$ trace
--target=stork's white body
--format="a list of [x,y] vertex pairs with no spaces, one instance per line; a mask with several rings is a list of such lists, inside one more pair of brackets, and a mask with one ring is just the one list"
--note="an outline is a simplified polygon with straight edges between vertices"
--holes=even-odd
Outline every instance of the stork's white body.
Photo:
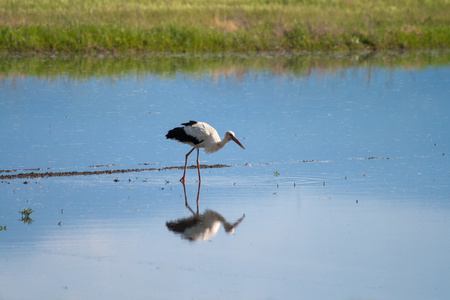
[[166,136],[167,139],[171,139],[193,146],[192,150],[187,153],[185,163],[184,174],[180,181],[184,182],[188,157],[194,149],[197,149],[197,164],[199,177],[199,181],[201,183],[199,157],[199,149],[203,147],[206,153],[213,153],[218,151],[224,147],[231,140],[235,141],[241,148],[246,149],[237,139],[232,131],[227,131],[223,139],[221,140],[217,132],[213,127],[206,123],[202,122],[191,121],[187,123],[182,123],[183,127],[178,127],[170,130]]
[[234,233],[235,228],[240,224],[243,219],[244,219],[245,215],[238,219],[234,224],[230,224],[223,216],[216,212],[212,210],[206,209],[203,214],[194,214],[194,216],[187,218],[180,219],[176,221],[167,222],[166,225],[169,229],[175,232],[182,234],[183,238],[187,239],[191,241],[200,241],[209,240],[214,237],[217,233],[219,229],[221,224],[223,224],[224,228],[227,233]]

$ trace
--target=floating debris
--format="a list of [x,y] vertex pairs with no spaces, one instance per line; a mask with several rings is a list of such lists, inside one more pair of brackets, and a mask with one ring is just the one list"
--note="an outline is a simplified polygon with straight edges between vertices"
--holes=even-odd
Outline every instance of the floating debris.
[[88,167],[94,168],[109,167],[113,166],[117,166],[117,164],[107,164],[101,165],[103,164],[99,164],[97,165],[91,165]]
[[361,157],[357,157],[351,158],[349,159],[356,160],[368,160],[383,159],[389,159],[389,157],[385,157],[383,156],[381,157],[365,157],[367,158]]

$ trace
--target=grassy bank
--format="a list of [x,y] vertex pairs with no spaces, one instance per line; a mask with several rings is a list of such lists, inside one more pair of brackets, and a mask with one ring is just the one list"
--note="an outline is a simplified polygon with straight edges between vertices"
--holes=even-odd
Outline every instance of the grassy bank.
[[192,52],[298,51],[371,50],[433,49],[450,49],[450,1],[418,0],[377,1],[359,0],[305,0],[301,1],[223,0],[176,0],[170,1],[126,0],[0,0],[0,52],[131,52],[135,51]]

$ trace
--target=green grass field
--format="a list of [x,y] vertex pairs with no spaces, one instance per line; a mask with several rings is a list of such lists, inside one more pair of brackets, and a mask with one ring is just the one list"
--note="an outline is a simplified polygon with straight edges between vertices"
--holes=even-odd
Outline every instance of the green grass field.
[[191,53],[269,51],[321,51],[446,49],[450,48],[450,0],[399,0],[395,1],[381,0],[278,0],[274,1],[252,0],[170,0],[165,1],[145,0],[0,0],[0,52],[52,52],[65,53],[120,52],[187,52]]

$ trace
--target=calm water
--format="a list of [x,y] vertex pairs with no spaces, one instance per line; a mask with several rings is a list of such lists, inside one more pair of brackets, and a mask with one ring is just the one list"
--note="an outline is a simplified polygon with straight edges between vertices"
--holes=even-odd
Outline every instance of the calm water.
[[[292,299],[446,299],[450,293],[450,188],[449,181],[450,131],[450,69],[447,64],[415,67],[407,63],[389,67],[369,62],[331,67],[318,61],[305,70],[280,70],[276,64],[259,68],[260,62],[242,69],[244,62],[190,69],[167,63],[162,58],[159,72],[125,69],[129,62],[110,68],[107,74],[94,74],[78,77],[65,65],[45,63],[45,71],[23,71],[24,66],[2,74],[0,85],[0,170],[14,170],[0,175],[30,172],[91,171],[97,170],[181,166],[190,147],[165,139],[166,131],[188,120],[205,121],[214,126],[221,134],[232,129],[247,149],[242,149],[233,143],[213,155],[200,154],[203,164],[234,164],[228,168],[202,170],[202,184],[199,191],[195,170],[188,170],[185,195],[180,179],[182,170],[152,171],[105,175],[1,180],[0,189],[0,299]],[[201,234],[171,232],[165,223],[192,220],[199,196],[199,217],[204,229]],[[76,72],[81,73],[91,65],[83,60]],[[20,210],[33,209],[29,219],[23,219]],[[16,66],[30,65],[17,59]]]

